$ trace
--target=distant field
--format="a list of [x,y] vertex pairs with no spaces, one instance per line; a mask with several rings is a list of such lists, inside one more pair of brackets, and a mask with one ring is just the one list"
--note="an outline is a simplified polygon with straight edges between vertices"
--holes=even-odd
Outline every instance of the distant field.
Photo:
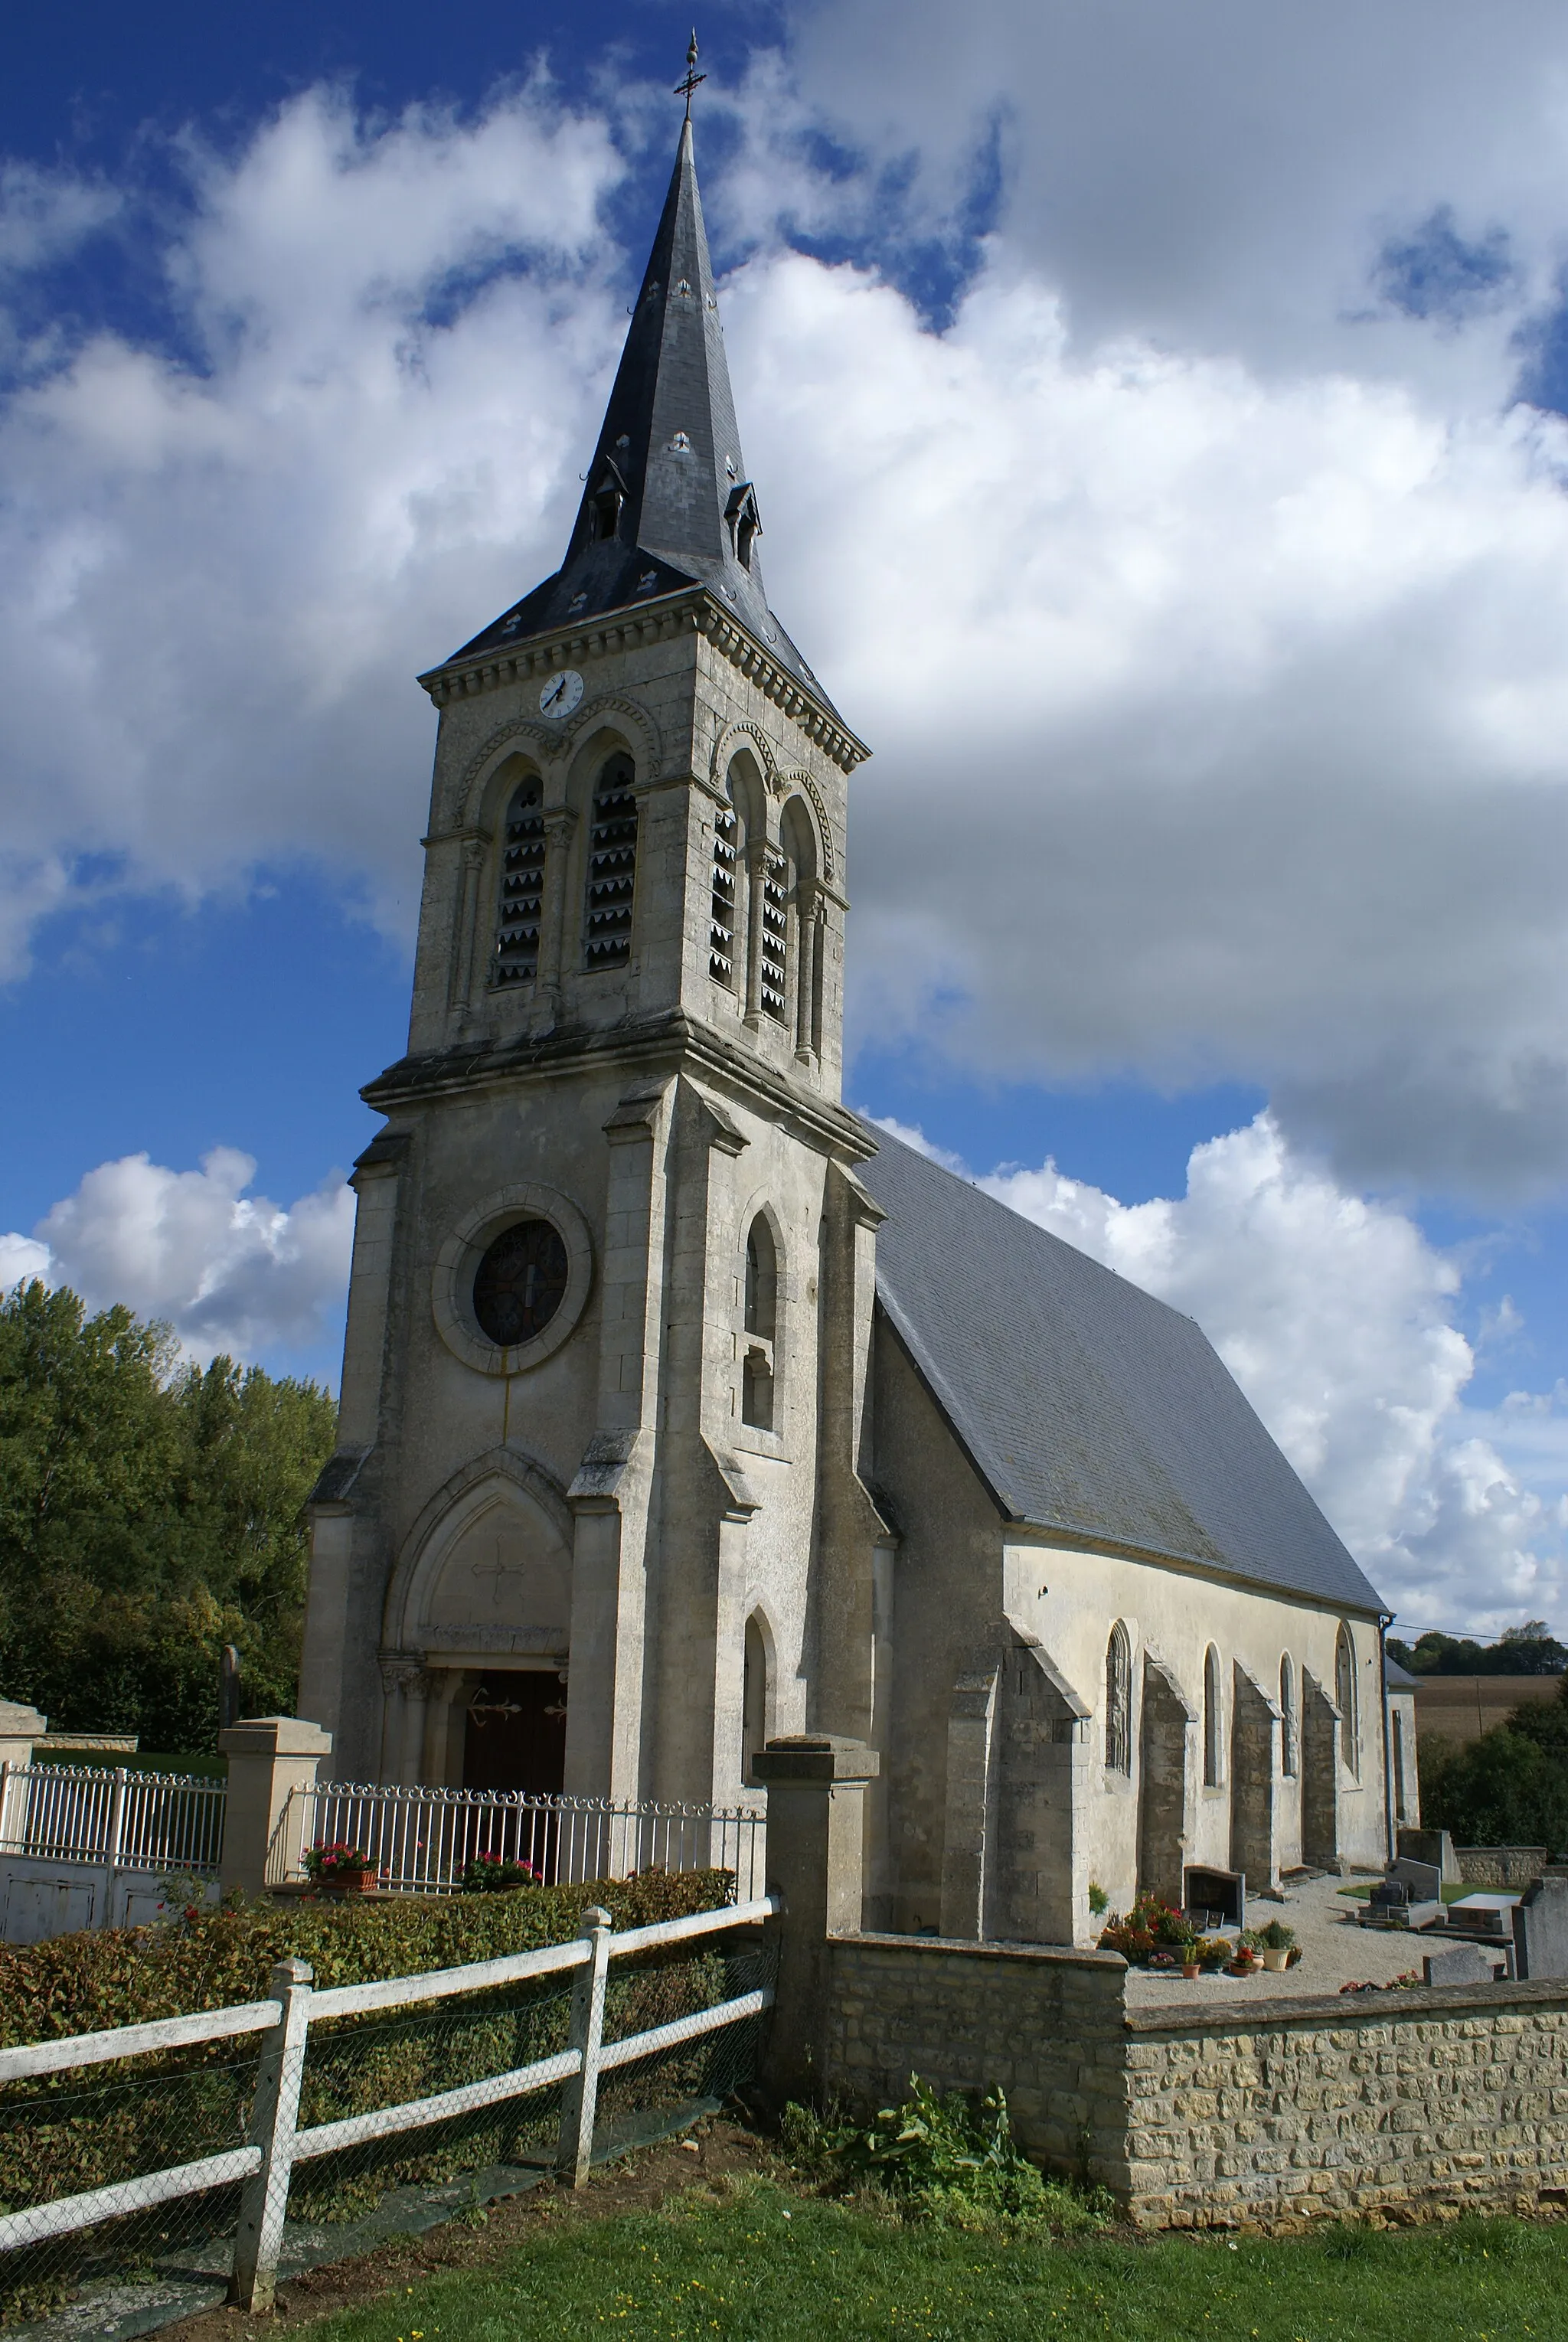
[[1558,1676],[1456,1676],[1423,1677],[1415,1695],[1417,1733],[1435,1733],[1455,1742],[1470,1742],[1503,1723],[1510,1712],[1526,1701],[1558,1699],[1563,1679]]

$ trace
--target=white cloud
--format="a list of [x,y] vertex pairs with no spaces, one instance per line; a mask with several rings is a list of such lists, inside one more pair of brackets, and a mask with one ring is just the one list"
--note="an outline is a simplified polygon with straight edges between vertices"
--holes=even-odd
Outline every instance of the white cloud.
[[1421,1627],[1445,1623],[1495,1630],[1523,1616],[1562,1610],[1568,1573],[1568,1414],[1557,1395],[1518,1395],[1484,1417],[1464,1405],[1474,1354],[1456,1324],[1462,1270],[1401,1211],[1350,1195],[1323,1168],[1293,1154],[1274,1121],[1268,1116],[1193,1149],[1184,1196],[1130,1206],[1045,1164],[1038,1169],[1006,1166],[976,1182],[989,1193],[1196,1319],[1390,1606]]
[[124,207],[119,193],[100,181],[88,180],[65,172],[45,172],[28,163],[12,160],[0,165],[0,270],[33,270],[61,258],[114,219]]
[[[1560,1187],[1568,1156],[1568,976],[1557,876],[1568,850],[1568,425],[1503,406],[1513,311],[1445,335],[1415,321],[1351,326],[1378,241],[1446,200],[1477,237],[1496,219],[1519,246],[1519,300],[1550,275],[1568,109],[1568,29],[1504,0],[1518,43],[1476,43],[1472,12],[1346,12],[1306,33],[1203,0],[1190,34],[1137,0],[1115,23],[984,0],[954,57],[951,23],[915,7],[865,135],[942,157],[948,122],[970,134],[1002,91],[1013,126],[1008,200],[951,330],[934,334],[891,285],[778,249],[769,221],[783,205],[828,235],[873,234],[875,172],[834,178],[804,148],[833,69],[861,92],[872,17],[855,5],[799,19],[800,90],[770,57],[740,94],[733,216],[765,242],[726,291],[727,331],[779,609],[878,756],[855,781],[851,966],[857,1027],[1007,1078],[1256,1082],[1293,1136],[1328,1146],[1342,1178],[1517,1196]],[[231,159],[192,150],[192,207],[163,254],[194,356],[104,335],[35,368],[0,418],[0,655],[12,684],[0,814],[15,881],[0,907],[12,966],[83,856],[123,857],[131,884],[211,891],[265,863],[312,857],[401,934],[411,929],[432,724],[411,677],[555,565],[624,323],[597,205],[620,172],[605,120],[565,115],[536,87],[502,95],[471,124],[426,109],[375,127],[320,91],[295,100]],[[1383,66],[1410,37],[1409,72],[1392,104]]]
[[54,1206],[30,1238],[0,1235],[0,1286],[34,1275],[74,1287],[94,1309],[122,1302],[141,1315],[170,1322],[187,1354],[204,1360],[223,1350],[248,1360],[263,1351],[312,1349],[335,1334],[342,1318],[354,1226],[353,1192],[335,1176],[286,1209],[245,1192],[255,1175],[255,1159],[235,1148],[216,1147],[203,1157],[199,1170],[178,1172],[153,1163],[144,1152],[103,1164],[84,1177],[75,1194]]

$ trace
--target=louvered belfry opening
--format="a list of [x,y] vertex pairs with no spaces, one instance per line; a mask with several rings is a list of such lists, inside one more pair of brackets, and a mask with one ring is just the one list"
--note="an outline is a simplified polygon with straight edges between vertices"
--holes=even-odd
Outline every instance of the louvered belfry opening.
[[630,956],[637,837],[637,809],[633,789],[634,772],[630,757],[619,753],[607,760],[601,769],[594,786],[589,846],[584,941],[584,964],[590,970],[624,965]]
[[733,804],[720,806],[714,822],[710,932],[710,974],[715,980],[733,989],[735,982],[734,963],[737,906],[737,859],[739,824]]
[[538,778],[528,778],[514,789],[507,811],[498,904],[494,982],[498,986],[534,980],[537,974],[545,836],[542,808],[542,788]]
[[762,896],[759,1003],[764,1012],[782,1022],[786,1013],[788,867],[784,856],[770,847],[764,856]]

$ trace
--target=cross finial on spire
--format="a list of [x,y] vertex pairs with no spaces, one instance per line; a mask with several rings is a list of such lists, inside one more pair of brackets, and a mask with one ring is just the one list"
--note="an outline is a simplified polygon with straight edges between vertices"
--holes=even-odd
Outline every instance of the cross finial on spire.
[[706,79],[706,75],[696,71],[698,45],[695,31],[693,27],[687,51],[685,77],[681,84],[675,85],[674,94],[684,95],[685,103],[685,118],[690,121],[692,96],[696,86]]

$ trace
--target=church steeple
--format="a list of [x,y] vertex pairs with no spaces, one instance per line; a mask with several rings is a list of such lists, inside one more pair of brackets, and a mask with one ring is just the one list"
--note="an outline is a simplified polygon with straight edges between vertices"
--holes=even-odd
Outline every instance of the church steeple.
[[695,584],[706,586],[819,699],[824,694],[766,603],[756,543],[761,529],[756,496],[744,464],[696,175],[690,113],[682,126],[674,172],[562,568],[458,653],[458,656],[642,603]]

